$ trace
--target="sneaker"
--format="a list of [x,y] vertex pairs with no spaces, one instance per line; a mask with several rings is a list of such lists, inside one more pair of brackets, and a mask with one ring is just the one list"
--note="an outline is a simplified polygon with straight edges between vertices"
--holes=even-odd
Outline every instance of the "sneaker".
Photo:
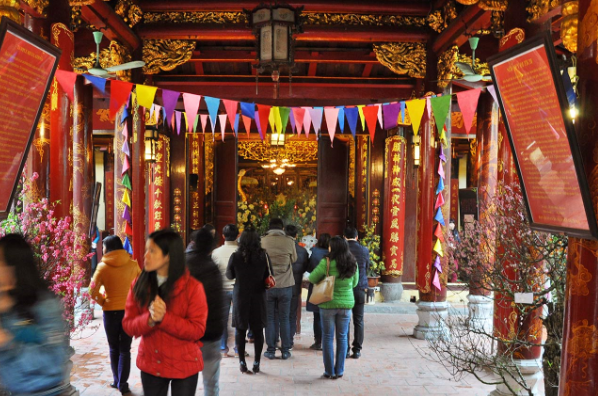
[[271,359],[269,360],[275,359],[275,352],[271,352],[267,351],[265,353],[264,351],[264,356],[269,359]]
[[289,359],[292,356],[290,352],[286,351],[288,352],[282,352],[282,359],[285,360]]

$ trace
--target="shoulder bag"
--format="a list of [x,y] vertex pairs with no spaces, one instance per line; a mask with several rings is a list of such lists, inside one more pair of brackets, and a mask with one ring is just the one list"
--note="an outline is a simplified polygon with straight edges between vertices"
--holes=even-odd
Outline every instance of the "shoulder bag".
[[329,273],[330,262],[329,258],[326,258],[327,262],[326,273],[326,277],[318,283],[314,285],[312,293],[310,297],[309,302],[316,305],[327,302],[332,301],[334,292],[335,278],[334,276],[330,276]]
[[276,283],[275,279],[272,274],[270,264],[269,258],[267,252],[266,255],[267,266],[269,274],[269,275],[265,280],[265,288],[268,289],[275,287]]

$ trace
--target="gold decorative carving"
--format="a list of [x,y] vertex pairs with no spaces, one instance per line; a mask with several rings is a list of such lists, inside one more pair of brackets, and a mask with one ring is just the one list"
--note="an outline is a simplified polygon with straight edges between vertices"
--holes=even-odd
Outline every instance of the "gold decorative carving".
[[142,57],[146,64],[143,69],[144,74],[156,74],[161,71],[169,71],[180,65],[185,63],[191,58],[195,45],[195,41],[177,40],[166,40],[151,39],[143,41]]
[[79,7],[93,4],[97,0],[69,0],[69,6],[74,7]]
[[143,19],[143,12],[140,7],[131,0],[119,0],[115,8],[115,12],[132,28]]
[[552,9],[560,5],[560,0],[528,0],[530,4],[526,8],[526,9],[530,15],[527,20],[531,22],[540,18],[547,13]]
[[21,23],[19,14],[20,4],[19,0],[0,0],[0,17],[3,16],[7,17],[12,20],[20,24]]
[[[567,288],[572,295],[583,296],[589,295],[589,290],[587,285],[592,279],[592,274],[585,268],[581,262],[580,249],[574,248],[569,250],[572,255],[571,260],[572,267],[567,272]],[[577,270],[575,274],[572,272],[573,267]]]
[[317,160],[317,141],[304,141],[286,142],[283,148],[278,148],[256,141],[238,142],[238,155],[246,159],[265,162],[269,162],[270,160],[280,158],[287,159],[291,162],[307,162]]
[[439,33],[448,27],[452,20],[458,17],[455,4],[453,0],[446,2],[442,10],[435,10],[427,16],[426,20],[429,26],[435,31]]
[[44,149],[44,145],[48,145],[50,144],[50,140],[45,138],[38,138],[33,140],[33,144],[36,148],[40,156],[40,163],[43,162]]
[[508,4],[508,0],[480,0],[478,4],[478,6],[482,9],[486,11],[498,11],[502,12],[506,11]]
[[437,86],[440,88],[445,88],[453,77],[461,72],[455,64],[458,60],[459,56],[459,50],[458,46],[454,45],[439,56],[438,65],[438,79]]
[[144,22],[145,24],[158,23],[184,23],[207,24],[245,24],[249,22],[246,13],[242,12],[148,12],[143,15]]
[[477,4],[480,1],[478,0],[456,0],[457,2],[457,3],[468,6],[471,5]]
[[[594,0],[590,4],[585,14],[581,24],[581,40],[581,48],[582,52],[596,41],[598,36],[598,29],[596,29],[596,25],[598,21],[598,1]],[[598,63],[598,57],[597,60]]]
[[[22,0],[22,1],[41,15],[45,17],[47,16],[46,8],[49,4],[49,0]],[[17,5],[18,5],[19,1],[16,1]]]
[[214,142],[210,139],[206,139],[204,143],[205,153],[205,194],[207,195],[212,192],[213,188],[214,174]]
[[500,47],[504,46],[512,37],[515,37],[515,39],[517,43],[521,43],[524,41],[525,37],[525,32],[520,28],[514,28],[509,31],[504,37],[500,39],[499,46]]
[[594,355],[598,354],[598,330],[595,325],[590,325],[586,318],[581,321],[577,322],[572,325],[571,333],[572,335],[568,343],[567,354],[571,355],[565,378],[575,378],[575,380],[570,379],[564,385],[564,396],[570,396],[576,394],[591,394],[594,387],[595,378],[592,377],[591,372],[588,368],[590,359],[595,359]]
[[426,73],[426,49],[424,43],[387,43],[383,44],[374,44],[373,48],[377,58],[380,63],[388,68],[396,74],[407,74],[411,77],[418,78],[424,78]]
[[[100,51],[100,67],[105,68],[123,64],[132,60],[129,50],[125,46],[121,45],[118,41],[112,40],[108,48],[105,48]],[[73,59],[71,63],[74,71],[78,73],[83,73],[94,66],[96,59],[96,54],[93,53],[86,57],[81,57]],[[131,81],[131,71],[129,70],[115,72],[118,78],[123,81]]]
[[569,1],[563,4],[562,9],[562,14],[563,18],[561,22],[560,31],[560,36],[566,49],[573,53],[577,52],[578,27],[579,23],[579,13],[578,15],[579,2],[577,1]]

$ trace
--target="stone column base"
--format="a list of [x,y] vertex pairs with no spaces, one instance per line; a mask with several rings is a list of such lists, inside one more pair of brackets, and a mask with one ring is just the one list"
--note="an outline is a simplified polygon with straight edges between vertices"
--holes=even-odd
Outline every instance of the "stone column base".
[[417,302],[418,308],[416,313],[418,314],[419,321],[414,330],[413,336],[418,339],[433,339],[442,336],[446,336],[447,332],[445,326],[444,321],[448,315],[448,309],[449,305],[447,301],[439,302],[428,302],[421,301]]
[[[514,361],[526,382],[532,391],[531,395],[538,396],[543,395],[543,393],[539,393],[538,386],[543,380],[542,363],[542,359],[532,359],[528,360],[514,360]],[[488,395],[493,396],[512,396],[514,393],[509,390],[509,386],[518,395],[529,395],[528,391],[525,390],[511,378],[506,378],[509,385],[508,388],[506,384],[500,384]]]
[[382,283],[380,288],[380,292],[385,302],[400,301],[403,293],[403,287],[402,283]]
[[469,294],[467,297],[469,301],[468,306],[469,311],[468,324],[470,328],[481,330],[488,334],[492,334],[493,324],[493,312],[494,306],[492,297],[480,295],[475,295]]

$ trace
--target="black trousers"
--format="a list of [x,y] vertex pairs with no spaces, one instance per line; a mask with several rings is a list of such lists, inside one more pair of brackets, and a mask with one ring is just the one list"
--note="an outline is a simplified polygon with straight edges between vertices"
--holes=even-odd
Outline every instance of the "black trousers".
[[173,379],[158,377],[149,374],[142,371],[141,374],[141,378],[144,394],[144,396],[167,396],[169,384],[171,388],[171,396],[195,396],[198,382],[198,374],[195,374],[189,377],[182,379]]
[[132,338],[124,332],[122,325],[122,321],[124,317],[125,310],[117,311],[103,311],[104,322],[103,322],[109,346],[111,367],[113,376],[113,382],[119,390],[124,391],[129,389],[128,380],[130,372],[131,358],[130,350],[131,348]]
[[352,310],[353,323],[354,327],[354,339],[352,344],[350,342],[350,333],[351,327],[350,325],[347,338],[348,342],[347,346],[349,351],[352,345],[352,349],[354,353],[361,351],[363,345],[364,337],[364,309],[366,298],[366,291],[363,289],[354,288],[353,292],[354,294],[355,304]]

